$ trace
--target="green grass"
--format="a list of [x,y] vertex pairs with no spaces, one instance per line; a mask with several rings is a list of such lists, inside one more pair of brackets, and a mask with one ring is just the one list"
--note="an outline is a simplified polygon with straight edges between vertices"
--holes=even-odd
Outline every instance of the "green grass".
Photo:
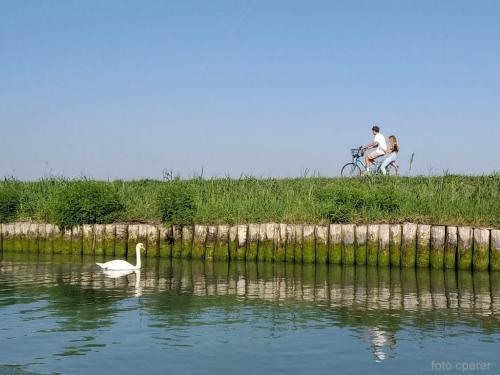
[[[325,223],[330,222],[375,223],[412,221],[417,223],[484,226],[500,227],[500,174],[480,176],[447,175],[434,177],[373,177],[353,179],[327,178],[316,177],[310,178],[277,179],[273,178],[209,179],[196,178],[188,180],[159,181],[155,180],[144,180],[99,182],[100,185],[106,185],[118,199],[122,208],[112,216],[114,221],[147,222],[175,221],[176,217],[202,224],[278,222],[295,223]],[[65,195],[60,193],[66,189],[78,191],[73,185],[89,183],[88,179],[69,180],[53,178],[30,182],[21,182],[10,179],[0,182],[0,187],[6,191],[14,188],[20,196],[16,214],[12,219],[54,222],[55,200]],[[178,215],[184,206],[190,209],[189,215]],[[168,195],[172,190],[177,195],[171,199]]]

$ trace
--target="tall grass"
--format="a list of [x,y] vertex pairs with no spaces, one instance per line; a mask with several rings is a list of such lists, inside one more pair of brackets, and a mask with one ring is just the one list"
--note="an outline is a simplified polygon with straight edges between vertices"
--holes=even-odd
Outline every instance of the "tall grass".
[[[374,177],[351,179],[311,177],[280,179],[270,178],[260,179],[249,177],[238,179],[209,179],[197,178],[186,180],[165,181],[151,180],[114,181],[105,183],[115,192],[123,207],[114,219],[120,221],[159,222],[166,217],[159,200],[165,200],[165,186],[175,183],[178,188],[191,192],[194,205],[192,214],[194,222],[209,224],[225,223],[266,222],[311,223],[344,222],[360,223],[413,221],[427,223],[487,226],[500,227],[500,174],[479,176],[450,175],[426,177]],[[6,184],[14,185],[19,195],[19,203],[15,219],[22,220],[50,221],[55,194],[69,185],[82,184],[87,180],[43,179],[34,182],[6,181],[0,182],[0,187]]]

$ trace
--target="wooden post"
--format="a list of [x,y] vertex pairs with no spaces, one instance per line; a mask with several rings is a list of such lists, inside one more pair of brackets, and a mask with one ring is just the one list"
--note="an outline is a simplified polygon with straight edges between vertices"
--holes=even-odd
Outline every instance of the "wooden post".
[[61,230],[58,226],[54,225],[53,227],[52,244],[52,249],[54,254],[62,254],[63,247],[62,240],[62,235],[63,235]]
[[39,224],[38,225],[38,243],[39,253],[47,253],[47,246],[49,246],[49,241],[47,240],[46,225],[45,223],[41,223]]
[[105,224],[104,227],[104,255],[107,257],[113,257],[115,254],[115,246],[116,228],[115,224]]
[[[188,225],[182,227],[178,226],[174,226],[174,246],[173,251],[175,247],[175,241],[179,242],[182,245],[180,246],[181,250],[180,257],[183,259],[188,259],[192,258],[192,252],[194,237],[194,226]],[[180,233],[181,234],[177,233],[177,229],[180,229]]]
[[75,226],[71,228],[71,253],[74,255],[82,255],[83,249],[83,239],[82,226]]
[[157,225],[153,225],[151,224],[146,226],[147,244],[146,243],[147,253],[147,257],[159,257],[159,229]]
[[378,265],[381,266],[390,266],[390,245],[389,247],[390,239],[390,226],[387,224],[381,224],[379,227],[379,232]]
[[444,259],[444,267],[447,269],[455,269],[456,265],[458,241],[458,232],[457,227],[453,226],[448,226],[446,229],[446,237]]
[[215,250],[214,255],[215,260],[223,261],[227,261],[229,258],[229,225],[219,225],[217,231],[217,241]]
[[446,235],[446,227],[442,226],[431,226],[431,241],[430,262],[431,268],[436,269],[442,269],[444,266],[444,258]]
[[415,267],[416,253],[416,245],[417,225],[410,223],[404,223],[402,229],[402,234],[401,257],[401,267]]
[[491,237],[490,260],[490,269],[493,271],[500,271],[500,230],[492,230],[491,233]]
[[200,225],[196,224],[194,228],[194,232],[193,243],[191,254],[193,259],[204,259],[205,255],[205,247],[207,236],[207,232],[208,228],[204,225]]
[[3,249],[6,252],[10,252],[15,251],[15,228],[13,223],[3,223],[2,226]]
[[237,241],[236,258],[237,260],[244,261],[246,257],[247,237],[247,225],[238,225],[237,228]]
[[[116,257],[121,258],[125,258],[127,255],[127,251],[128,233],[127,229],[128,229],[126,224],[115,224],[115,241],[114,252]],[[130,250],[135,250],[134,248]]]
[[487,229],[479,229],[475,228],[473,234],[474,239],[473,252],[473,270],[478,271],[487,270],[489,265],[489,258],[490,236],[490,231]]
[[400,267],[401,263],[401,247],[402,229],[400,224],[394,224],[390,225],[389,232],[389,239],[390,265],[393,267]]
[[277,224],[275,227],[275,239],[274,243],[275,247],[274,260],[277,262],[284,262],[286,259],[286,224]]
[[[96,256],[100,256],[104,255],[105,243],[105,225],[101,224],[95,224],[94,227],[95,242],[94,253]],[[132,248],[135,249],[135,243]]]
[[292,263],[294,262],[295,250],[294,248],[296,244],[295,243],[295,232],[294,225],[290,224],[286,225],[286,262],[288,263]]
[[28,249],[27,247],[28,252],[33,253],[38,253],[39,251],[39,234],[38,236],[39,225],[35,223],[30,223],[28,229],[27,238],[28,236]]
[[316,263],[320,264],[324,264],[328,263],[328,251],[329,253],[328,242],[329,236],[328,232],[329,226],[315,226],[316,249]]
[[330,264],[341,264],[342,260],[342,241],[341,224],[330,224],[329,231],[329,251],[328,258]]
[[172,248],[173,240],[172,225],[159,225],[159,256],[163,258],[170,258],[172,255]]
[[315,225],[304,225],[303,230],[303,258],[302,256],[303,263],[314,263],[316,258],[315,253]]
[[136,246],[139,242],[139,225],[137,224],[132,224],[128,226],[127,247],[128,251],[127,252],[127,257],[132,257],[136,255],[135,252]]
[[344,265],[353,265],[355,262],[355,226],[350,224],[342,225],[343,247],[342,257],[342,261]]
[[473,232],[472,228],[468,227],[458,227],[458,235],[457,258],[457,265],[458,269],[467,270],[471,269],[472,263],[472,256],[473,236]]
[[299,224],[295,224],[294,227],[294,235],[295,239],[294,252],[294,262],[297,263],[302,263],[302,259],[303,251],[302,247],[303,245],[303,226]]
[[419,224],[417,228],[417,245],[416,266],[420,268],[429,268],[430,262],[430,256],[431,234],[431,226],[427,225]]
[[235,260],[237,259],[238,239],[238,225],[234,225],[230,227],[229,232],[229,254],[230,260]]
[[368,227],[365,225],[357,225],[355,228],[355,264],[360,265],[365,265],[367,260],[367,245]]
[[208,260],[213,260],[215,255],[215,249],[217,241],[217,226],[213,225],[209,225],[211,226],[208,226],[207,234],[207,238],[205,248],[205,259]]
[[379,225],[368,225],[367,232],[367,256],[366,261],[368,266],[376,266],[378,262],[379,240]]

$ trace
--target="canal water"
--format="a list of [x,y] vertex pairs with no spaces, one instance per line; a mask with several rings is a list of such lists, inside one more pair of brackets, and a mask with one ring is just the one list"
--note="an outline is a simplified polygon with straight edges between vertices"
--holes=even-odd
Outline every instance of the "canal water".
[[94,265],[95,257],[0,253],[0,373],[73,374],[161,373],[186,374],[341,374],[386,373],[409,374],[434,373],[500,373],[500,273],[457,271],[402,269],[270,263],[223,263],[168,259],[146,259],[142,270],[125,275],[104,273]]

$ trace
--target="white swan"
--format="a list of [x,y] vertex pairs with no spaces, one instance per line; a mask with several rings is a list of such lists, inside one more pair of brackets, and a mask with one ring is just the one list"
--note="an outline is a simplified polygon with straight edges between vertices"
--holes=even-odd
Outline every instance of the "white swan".
[[141,251],[145,251],[145,246],[141,243],[136,244],[136,264],[135,266],[123,260],[114,260],[103,263],[95,263],[100,267],[105,270],[139,270],[141,267],[141,254],[140,256]]

